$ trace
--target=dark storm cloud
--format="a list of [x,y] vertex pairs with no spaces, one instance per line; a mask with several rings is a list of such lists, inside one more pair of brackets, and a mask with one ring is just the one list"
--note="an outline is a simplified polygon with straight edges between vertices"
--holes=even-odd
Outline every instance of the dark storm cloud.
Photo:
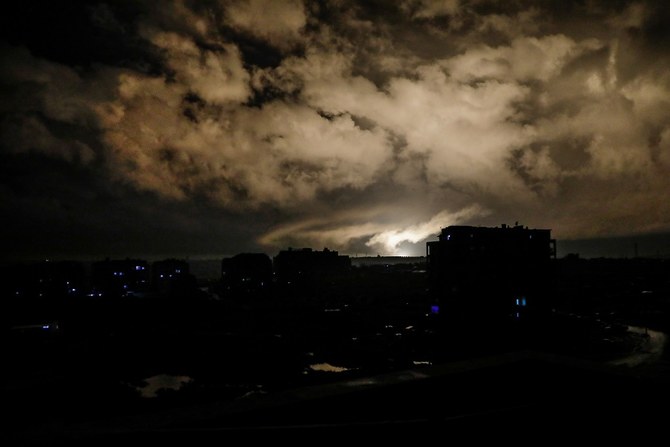
[[[670,230],[670,207],[668,203],[670,156],[669,8],[662,2],[626,1],[514,1],[404,0],[395,2],[230,0],[197,2],[174,0],[157,5],[153,2],[24,2],[3,20],[0,123],[2,158],[7,162],[3,177],[4,213],[18,233],[24,222],[35,231],[47,228],[66,239],[69,229],[73,240],[118,240],[141,251],[224,252],[252,247],[254,240],[269,249],[290,245],[326,246],[358,252],[396,252],[416,244],[452,223],[496,224],[517,220],[529,225],[552,227],[559,238]],[[69,200],[88,211],[79,215],[63,204]],[[63,253],[65,248],[44,238],[44,246]],[[97,252],[109,251],[113,244],[99,242]],[[162,249],[156,235],[170,239]]]

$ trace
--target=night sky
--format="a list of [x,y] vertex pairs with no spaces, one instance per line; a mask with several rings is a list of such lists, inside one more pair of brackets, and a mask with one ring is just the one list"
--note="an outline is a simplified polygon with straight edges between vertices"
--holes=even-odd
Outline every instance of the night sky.
[[220,256],[246,251],[274,252],[287,246],[337,249],[348,254],[424,254],[425,242],[449,224],[496,225],[520,223],[535,228],[551,228],[559,240],[627,237],[627,241],[670,232],[670,4],[665,1],[493,1],[485,0],[313,1],[289,0],[41,1],[23,0],[0,14],[0,230],[4,258],[155,256]]

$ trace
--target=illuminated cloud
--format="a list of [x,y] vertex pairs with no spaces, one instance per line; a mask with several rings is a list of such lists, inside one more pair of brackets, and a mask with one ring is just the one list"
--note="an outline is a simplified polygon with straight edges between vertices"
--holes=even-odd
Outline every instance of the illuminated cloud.
[[243,103],[250,96],[249,75],[244,68],[239,51],[236,46],[223,43],[219,44],[215,50],[201,49],[190,38],[173,33],[158,32],[152,35],[150,39],[153,44],[164,50],[169,68],[173,70],[176,81],[182,84],[207,102],[213,104],[223,104],[231,102]]
[[[287,246],[322,246],[355,252],[394,252],[418,244],[451,223],[496,225],[517,220],[528,226],[553,228],[557,237],[587,237],[670,230],[669,178],[666,173],[670,163],[670,98],[668,8],[652,2],[562,2],[560,8],[549,2],[430,1],[411,0],[383,5],[351,1],[314,2],[249,0],[193,2],[173,0],[158,8],[149,1],[124,6],[106,2],[76,11],[80,20],[73,31],[91,36],[91,43],[62,32],[64,17],[49,22],[57,39],[31,39],[20,29],[2,45],[0,124],[2,156],[10,164],[59,160],[81,175],[97,179],[95,194],[135,194],[155,198],[155,207],[191,206],[225,222],[254,222],[254,234],[242,223],[221,245],[236,243],[242,233],[269,251]],[[6,184],[7,203],[43,203],[45,198],[17,196],[27,188]]]
[[262,39],[279,48],[289,48],[301,38],[301,32],[305,25],[307,19],[304,6],[301,0],[235,0],[227,2],[223,2],[225,14],[225,24],[255,37]]
[[453,15],[459,13],[461,1],[459,0],[406,0],[401,3],[403,9],[411,13],[411,17],[417,19],[422,19]]
[[410,243],[414,244],[423,241],[439,232],[439,229],[452,225],[456,225],[464,221],[484,216],[488,213],[477,206],[473,206],[454,213],[446,211],[443,211],[434,216],[429,221],[419,223],[405,228],[387,230],[376,234],[370,238],[366,244],[371,247],[376,248],[385,253],[399,254],[399,246],[404,243]]
[[[443,210],[425,221],[408,225],[398,224],[406,220],[396,216],[403,211],[383,207],[372,210],[359,210],[325,218],[314,218],[290,224],[277,228],[262,236],[262,242],[269,245],[279,244],[290,245],[294,242],[304,241],[317,246],[323,243],[327,246],[346,247],[350,250],[368,252],[392,254],[404,254],[400,247],[406,243],[415,244],[437,234],[441,228],[462,223],[487,215],[488,211],[478,206],[470,206],[455,212]],[[355,241],[363,242],[359,246],[353,245]]]

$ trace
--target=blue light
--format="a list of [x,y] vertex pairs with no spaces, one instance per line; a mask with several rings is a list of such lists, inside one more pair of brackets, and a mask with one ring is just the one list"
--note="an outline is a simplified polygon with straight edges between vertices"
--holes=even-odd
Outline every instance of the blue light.
[[524,297],[522,297],[521,302],[521,306],[526,306],[527,302],[526,304],[526,298]]
[[431,308],[431,313],[434,314],[438,314],[439,312],[439,305],[432,305]]
[[42,329],[47,330],[51,327],[48,325],[42,325]]
[[516,301],[516,305],[519,306],[520,305],[520,301],[517,297]]

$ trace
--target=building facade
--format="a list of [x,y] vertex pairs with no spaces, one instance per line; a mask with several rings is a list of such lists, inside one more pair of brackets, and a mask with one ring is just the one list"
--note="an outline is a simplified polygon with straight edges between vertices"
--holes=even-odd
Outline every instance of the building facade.
[[427,243],[427,265],[430,288],[436,303],[433,311],[451,313],[458,315],[498,316],[503,315],[519,318],[542,309],[546,303],[551,285],[551,259],[556,257],[555,240],[551,239],[551,229],[531,229],[519,225],[511,226],[495,227],[451,226],[442,229],[439,240]]

